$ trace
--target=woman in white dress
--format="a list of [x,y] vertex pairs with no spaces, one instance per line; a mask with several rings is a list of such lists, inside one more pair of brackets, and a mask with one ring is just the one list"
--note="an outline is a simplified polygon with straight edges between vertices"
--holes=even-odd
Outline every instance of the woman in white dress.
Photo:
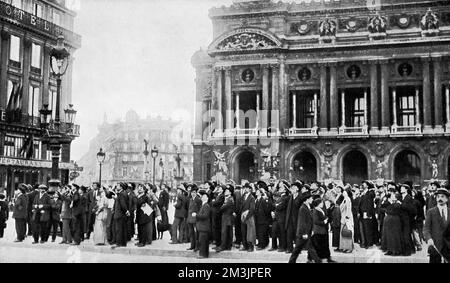
[[105,245],[107,241],[107,234],[106,230],[107,226],[106,220],[107,222],[107,215],[108,199],[106,198],[106,194],[104,190],[100,190],[100,196],[97,197],[97,205],[95,222],[94,229],[94,235],[93,239],[95,245]]
[[[352,211],[352,203],[351,198],[352,194],[350,190],[346,189],[347,190],[343,190],[343,194],[344,199],[340,206],[341,216],[341,232],[339,245],[339,249],[346,253],[351,253],[354,248],[354,239],[353,241],[354,233],[354,223]],[[343,234],[344,227],[346,227],[346,231],[345,230]],[[348,234],[349,235],[345,235],[345,231]],[[350,236],[349,230],[352,234]]]

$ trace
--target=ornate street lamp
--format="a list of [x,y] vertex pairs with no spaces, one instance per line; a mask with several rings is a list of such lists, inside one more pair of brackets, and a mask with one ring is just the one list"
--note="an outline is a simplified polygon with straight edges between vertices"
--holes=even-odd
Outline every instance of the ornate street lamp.
[[158,155],[158,150],[155,145],[153,149],[151,149],[151,155],[153,159],[153,184],[155,184],[155,165],[156,161],[155,161]]
[[105,151],[104,153],[101,147],[99,151],[97,154],[97,160],[99,163],[99,184],[101,185],[102,165],[105,159],[105,154],[106,156]]
[[144,138],[145,148],[143,152],[143,153],[145,157],[145,171],[144,173],[145,177],[145,181],[148,182],[148,178],[150,173],[149,174],[148,167],[148,156],[150,152],[148,150],[148,141],[145,139]]
[[160,186],[162,186],[162,185],[164,181],[164,165],[163,160],[164,159],[160,158],[159,166],[161,167],[161,173],[162,171],[161,178]]
[[[59,158],[61,149],[63,144],[70,144],[72,140],[72,137],[68,136],[66,132],[63,133],[60,128],[60,112],[61,90],[61,77],[66,73],[69,63],[69,58],[70,54],[64,46],[64,38],[62,35],[57,38],[57,45],[50,52],[52,74],[56,77],[57,85],[57,91],[55,113],[55,118],[51,127],[50,122],[52,111],[48,109],[48,104],[44,104],[42,109],[39,111],[41,120],[40,123],[41,128],[44,132],[43,139],[43,143],[47,145],[52,152],[52,168],[51,181],[49,182],[50,186],[56,186],[60,184],[59,175]],[[71,107],[74,105],[70,105],[70,108],[65,110],[66,120],[69,125],[72,125],[75,119],[76,111]]]

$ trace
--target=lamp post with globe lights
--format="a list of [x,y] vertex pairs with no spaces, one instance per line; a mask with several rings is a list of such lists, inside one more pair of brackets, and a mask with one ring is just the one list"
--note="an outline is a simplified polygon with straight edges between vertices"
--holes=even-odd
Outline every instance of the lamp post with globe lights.
[[151,155],[153,159],[153,184],[155,184],[155,167],[156,159],[158,156],[158,152],[159,154],[157,147],[156,149],[156,144],[152,150],[151,148]]
[[97,160],[99,163],[99,183],[101,187],[101,181],[102,169],[102,165],[105,159],[106,154],[101,147],[99,151],[97,154]]

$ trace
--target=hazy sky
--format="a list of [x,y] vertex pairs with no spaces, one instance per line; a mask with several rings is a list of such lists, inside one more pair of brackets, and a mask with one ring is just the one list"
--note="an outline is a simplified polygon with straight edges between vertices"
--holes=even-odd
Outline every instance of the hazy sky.
[[189,113],[193,116],[195,93],[195,71],[191,64],[191,56],[201,47],[206,47],[212,42],[212,25],[207,12],[212,7],[231,4],[232,0],[81,0],[75,23],[75,32],[82,36],[82,47],[73,54],[75,58],[73,80],[73,103],[78,111],[76,123],[81,125],[81,136],[72,143],[72,159],[77,160],[88,150],[89,142],[97,133],[97,127],[103,120],[104,112],[110,122],[122,118],[129,109],[134,109],[142,117],[158,114],[169,117],[176,113]]

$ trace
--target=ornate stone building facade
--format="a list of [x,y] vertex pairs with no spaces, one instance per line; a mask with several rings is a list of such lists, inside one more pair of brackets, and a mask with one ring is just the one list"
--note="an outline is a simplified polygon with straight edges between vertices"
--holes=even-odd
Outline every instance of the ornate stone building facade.
[[[149,117],[141,119],[135,111],[131,110],[126,113],[124,120],[109,123],[105,120],[103,124],[99,125],[99,132],[90,143],[89,149],[77,163],[84,168],[79,177],[74,182],[87,185],[99,180],[99,165],[95,156],[101,147],[107,153],[102,168],[102,184],[113,185],[118,182],[153,182],[153,161],[150,150],[156,146],[158,154],[155,160],[155,182],[159,184],[161,180],[170,185],[183,181],[192,181],[193,170],[192,172],[193,152],[191,141],[191,127],[185,123],[159,117],[153,118]],[[145,144],[144,140],[147,142],[148,157],[144,156]],[[179,166],[177,161],[179,157]]]
[[[56,78],[51,72],[50,51],[56,46],[58,36],[62,35],[64,39],[64,44],[71,54],[68,68],[62,79],[61,89],[60,112],[61,121],[60,130],[65,132],[71,131],[70,140],[74,139],[80,135],[80,126],[66,124],[64,111],[72,102],[72,77],[74,61],[73,53],[81,46],[81,36],[73,32],[74,19],[77,14],[66,5],[66,0],[1,0],[0,5],[0,181],[0,191],[5,188],[9,198],[18,184],[24,182],[30,184],[45,183],[50,179],[52,166],[51,153],[47,145],[43,143],[43,132],[40,127],[39,111],[46,103],[52,111],[51,128],[53,130],[56,106],[57,83]],[[69,170],[73,168],[70,157],[70,143],[62,146],[59,165],[62,184],[69,182]]]
[[255,180],[268,175],[284,178],[298,178],[308,181],[342,180],[351,183],[358,183],[365,179],[379,180],[412,181],[416,184],[422,184],[431,179],[446,180],[450,173],[450,96],[450,1],[394,0],[367,1],[363,0],[313,1],[298,3],[275,2],[270,0],[236,1],[230,7],[212,8],[209,15],[213,24],[214,38],[207,50],[201,50],[194,54],[192,62],[197,71],[196,122],[194,141],[194,180],[199,182],[214,177],[239,181],[243,179]]

